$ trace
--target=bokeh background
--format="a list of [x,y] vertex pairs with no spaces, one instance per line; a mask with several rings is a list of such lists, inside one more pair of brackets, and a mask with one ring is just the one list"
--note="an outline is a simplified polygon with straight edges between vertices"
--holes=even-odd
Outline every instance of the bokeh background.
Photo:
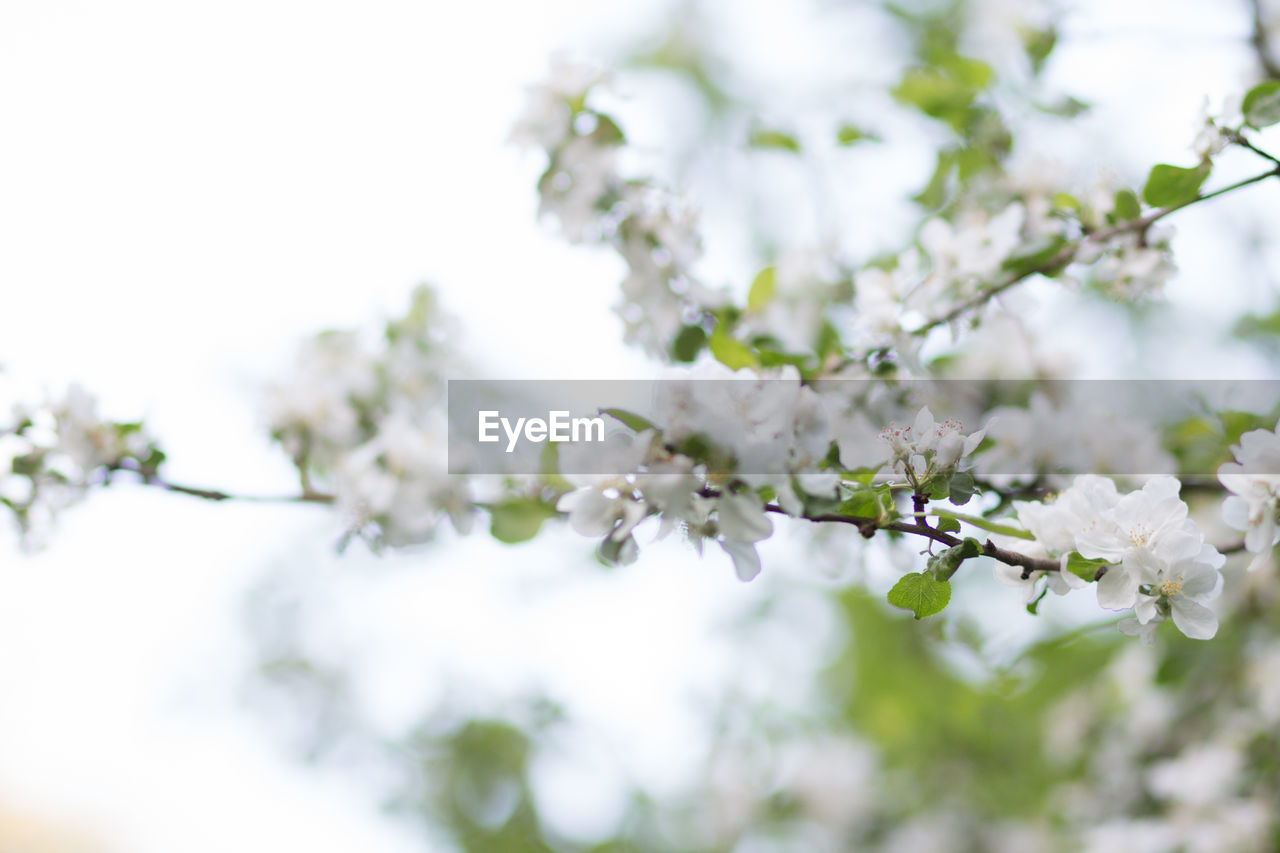
[[[765,575],[740,585],[722,554],[700,559],[674,539],[647,547],[639,564],[604,570],[581,538],[559,529],[519,547],[445,534],[425,547],[379,556],[358,544],[337,555],[343,520],[319,507],[203,501],[121,484],[68,511],[51,543],[33,555],[0,549],[0,849],[19,851],[831,849],[847,821],[888,821],[877,837],[918,851],[951,834],[933,806],[967,785],[971,821],[1044,820],[1074,758],[1046,759],[1039,723],[1090,679],[1160,669],[1171,692],[1200,667],[1253,666],[1254,639],[1220,636],[1215,650],[1124,658],[1108,632],[1078,632],[1097,611],[1065,604],[1033,617],[983,570],[963,579],[965,607],[941,625],[914,625],[872,603],[898,575],[892,557],[845,537],[789,527],[764,546]],[[902,247],[920,215],[909,199],[930,173],[939,129],[895,106],[885,91],[912,59],[912,30],[875,2],[797,2],[291,3],[8,2],[0,5],[0,357],[9,394],[35,396],[79,381],[118,419],[143,417],[167,446],[170,479],[248,494],[287,493],[295,473],[262,429],[262,387],[285,372],[297,341],[324,328],[366,326],[402,310],[414,285],[429,280],[464,330],[463,349],[476,374],[494,378],[642,378],[657,368],[623,343],[612,305],[623,267],[606,252],[567,246],[536,219],[539,158],[506,143],[525,93],[557,52],[617,69],[612,93],[641,168],[688,192],[704,210],[707,279],[740,286],[776,251],[834,246],[861,259]],[[1138,186],[1151,162],[1184,162],[1203,97],[1216,105],[1261,77],[1247,2],[1021,3],[973,0],[955,20],[969,45],[1016,81],[1021,27],[1054,25],[1060,42],[1033,94],[1009,104],[1018,121],[1017,163],[1086,183],[1104,173]],[[1137,312],[1034,288],[1028,312],[1045,343],[1078,377],[1273,377],[1275,351],[1231,333],[1241,314],[1275,309],[1274,185],[1179,215],[1176,277],[1164,302]],[[742,144],[757,127],[784,127],[807,142],[801,157]],[[883,142],[840,147],[828,130],[846,120],[874,129]],[[980,847],[1034,850],[1018,823]],[[1027,105],[1062,106],[1070,96],[1091,108],[1070,121]],[[1223,180],[1254,168],[1243,158],[1223,163]],[[888,790],[902,807],[891,821],[880,797]]]

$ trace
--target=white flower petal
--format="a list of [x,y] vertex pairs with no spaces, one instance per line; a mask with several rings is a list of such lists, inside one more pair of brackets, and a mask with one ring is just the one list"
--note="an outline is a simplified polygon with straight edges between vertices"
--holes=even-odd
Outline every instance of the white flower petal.
[[761,571],[761,562],[754,544],[721,540],[719,544],[732,558],[736,574],[740,581],[748,582],[755,578]]
[[1103,577],[1097,584],[1097,598],[1099,606],[1112,610],[1126,610],[1135,605],[1139,583],[1137,578],[1122,566],[1111,566]]
[[1172,617],[1175,624],[1183,634],[1192,639],[1209,639],[1216,635],[1218,628],[1218,619],[1212,610],[1197,602],[1182,596],[1171,598]]

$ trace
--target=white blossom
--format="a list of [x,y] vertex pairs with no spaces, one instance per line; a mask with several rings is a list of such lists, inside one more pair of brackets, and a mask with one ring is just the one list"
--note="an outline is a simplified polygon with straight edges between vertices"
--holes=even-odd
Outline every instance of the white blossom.
[[1274,430],[1253,430],[1242,434],[1239,444],[1230,448],[1235,461],[1223,464],[1218,471],[1218,480],[1232,493],[1224,500],[1222,508],[1223,518],[1230,527],[1245,532],[1245,548],[1252,553],[1261,555],[1269,551],[1280,539],[1280,531],[1277,527],[1277,517],[1280,512],[1280,422]]

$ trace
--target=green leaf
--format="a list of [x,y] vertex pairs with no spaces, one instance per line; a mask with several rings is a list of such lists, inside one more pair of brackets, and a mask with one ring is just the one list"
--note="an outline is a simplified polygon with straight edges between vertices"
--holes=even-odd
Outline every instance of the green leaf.
[[751,131],[748,138],[748,147],[781,150],[793,153],[800,153],[800,144],[794,136],[780,130],[763,128],[758,128]]
[[1079,211],[1081,208],[1081,203],[1073,196],[1065,192],[1056,192],[1052,198],[1052,203],[1055,208],[1064,210]]
[[881,518],[883,506],[879,492],[871,487],[856,490],[838,506],[836,511],[842,515],[876,519]]
[[486,506],[491,515],[490,534],[498,541],[509,544],[516,544],[535,538],[544,520],[556,516],[556,510],[549,504],[533,499],[513,499]]
[[956,166],[957,155],[955,150],[943,150],[938,153],[935,168],[927,184],[919,193],[912,197],[913,201],[930,210],[940,208],[947,200],[950,177]]
[[753,352],[746,346],[726,333],[724,323],[718,323],[709,340],[708,345],[711,353],[717,360],[734,370],[757,365],[757,359]]
[[993,69],[984,61],[957,55],[953,55],[940,64],[958,81],[963,85],[971,89],[980,90],[987,88],[993,81],[995,77]]
[[935,529],[941,532],[959,532],[961,528],[960,520],[952,516],[939,516],[935,525]]
[[921,490],[932,500],[939,500],[948,499],[950,492],[950,480],[952,475],[945,472],[941,472],[936,474],[921,484]]
[[1054,101],[1048,102],[1037,102],[1033,104],[1035,109],[1045,114],[1063,118],[1073,118],[1082,114],[1091,108],[1089,103],[1071,96],[1066,96]]
[[1030,540],[1034,538],[1032,534],[1022,529],[999,523],[983,517],[944,510],[931,512],[927,515],[935,516],[940,519],[949,518],[964,522],[988,531],[1008,536]]
[[1069,242],[1059,234],[1027,247],[1021,254],[1008,257],[1002,262],[1002,268],[1020,277],[1038,272],[1050,278],[1062,270],[1070,259],[1063,251]]
[[600,145],[621,145],[625,143],[625,135],[621,129],[611,117],[602,113],[595,113],[596,125],[590,135],[593,141]]
[[640,415],[618,408],[604,408],[599,410],[601,414],[607,415],[617,420],[638,433],[650,429],[657,429],[656,425]]
[[1070,552],[1067,563],[1066,569],[1086,581],[1093,582],[1096,578],[1098,569],[1111,564],[1107,560],[1085,558],[1077,552]]
[[1207,162],[1193,168],[1178,167],[1167,164],[1157,164],[1152,169],[1143,190],[1143,199],[1152,207],[1175,207],[1183,205],[1197,198],[1201,187],[1211,171],[1211,167]]
[[672,343],[672,356],[676,361],[686,363],[694,361],[707,342],[707,334],[701,326],[695,325],[689,325],[683,327]]
[[1041,72],[1046,61],[1056,45],[1057,35],[1055,28],[1038,29],[1030,27],[1024,27],[1020,33],[1024,50],[1031,64],[1033,73],[1037,76]]
[[909,68],[891,94],[899,101],[914,106],[926,115],[946,122],[958,132],[962,129],[968,118],[969,109],[977,93],[973,87],[935,68],[929,67]]
[[881,141],[879,136],[850,123],[845,123],[838,128],[836,136],[837,143],[842,146],[850,146],[859,142],[877,142]]
[[1038,615],[1038,606],[1045,597],[1049,590],[1048,586],[1045,586],[1034,600],[1026,604],[1026,611],[1032,615]]
[[890,604],[898,608],[913,611],[916,620],[942,611],[949,602],[951,594],[951,584],[946,581],[939,581],[926,571],[903,576],[889,592],[887,597]]
[[747,299],[747,306],[749,310],[756,311],[760,310],[771,301],[776,291],[776,269],[772,266],[766,266],[756,275],[750,287]]
[[966,538],[959,544],[930,557],[927,564],[927,570],[936,579],[940,581],[947,581],[958,569],[961,563],[966,559],[982,555],[982,547],[976,539]]
[[1122,189],[1115,192],[1113,213],[1117,222],[1125,222],[1137,219],[1141,216],[1141,205],[1135,193],[1127,189]]
[[1255,128],[1262,128],[1280,122],[1280,81],[1271,80],[1261,83],[1249,90],[1242,103],[1242,110],[1247,124]]
[[965,505],[977,491],[974,479],[969,472],[958,472],[952,475],[949,483],[948,498],[955,505]]

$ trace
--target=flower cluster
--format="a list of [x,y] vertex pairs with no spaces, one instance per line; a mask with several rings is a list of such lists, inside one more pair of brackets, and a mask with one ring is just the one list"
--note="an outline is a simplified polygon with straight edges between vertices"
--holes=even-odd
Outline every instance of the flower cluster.
[[282,445],[298,469],[304,496],[330,490],[356,530],[374,526],[379,541],[405,546],[430,539],[441,517],[448,516],[459,531],[468,529],[473,515],[469,480],[449,475],[446,464],[445,370],[454,368],[450,334],[451,320],[441,312],[432,289],[419,287],[405,316],[389,322],[375,342],[354,331],[327,331],[308,340],[299,351],[290,377],[269,387],[264,413],[272,437]]
[[917,491],[926,492],[925,483],[933,477],[945,477],[958,470],[982,442],[986,431],[981,429],[966,436],[962,432],[963,426],[957,419],[949,418],[941,422],[935,422],[931,411],[926,407],[921,409],[911,426],[904,427],[892,425],[881,432],[880,437],[889,450],[887,464],[895,474],[906,479]]
[[605,76],[588,67],[556,59],[547,80],[529,90],[525,108],[512,133],[512,142],[545,150],[549,163],[538,182],[541,214],[554,219],[569,242],[606,243],[620,255],[629,268],[616,311],[626,325],[625,339],[658,357],[669,357],[674,340],[684,325],[725,304],[725,296],[701,283],[692,271],[701,254],[695,211],[690,204],[645,181],[623,177],[618,159],[625,136],[612,118],[588,105],[592,90],[607,81]]
[[1217,617],[1203,602],[1217,595],[1222,580],[1218,571],[1226,559],[1204,537],[1179,496],[1181,483],[1171,476],[1152,477],[1141,489],[1121,496],[1113,480],[1095,475],[1081,475],[1072,486],[1050,502],[1015,502],[1018,519],[1047,553],[1060,559],[1060,572],[1072,572],[1072,556],[1099,563],[1084,565],[1085,571],[1098,571],[1097,598],[1100,607],[1112,610],[1134,610],[1133,617],[1121,625],[1121,630],[1151,641],[1157,624],[1169,617],[1186,636],[1205,640],[1217,633]]
[[[569,513],[570,526],[584,535],[603,536],[601,556],[623,562],[633,560],[639,551],[632,532],[648,516],[660,517],[658,537],[680,528],[700,552],[704,539],[715,540],[732,559],[738,576],[745,581],[756,577],[761,567],[756,544],[773,534],[765,499],[774,500],[778,510],[795,515],[803,514],[805,501],[811,494],[834,497],[839,476],[819,469],[833,438],[822,399],[789,367],[761,374],[748,370],[733,372],[716,364],[691,374],[695,378],[673,379],[661,385],[653,416],[662,429],[610,435],[604,443],[568,445],[561,451],[562,467],[574,490],[560,498],[558,508]],[[582,470],[606,472],[586,475],[571,473]]]
[[25,547],[39,545],[59,512],[82,498],[89,486],[106,481],[117,470],[135,471],[146,477],[153,475],[164,458],[140,422],[113,422],[98,415],[96,399],[79,386],[71,385],[62,397],[39,406],[15,404],[8,424],[0,428],[0,504],[13,511]]
[[1280,531],[1277,527],[1277,519],[1280,514],[1280,422],[1274,430],[1253,430],[1243,434],[1238,445],[1231,448],[1235,462],[1224,463],[1218,470],[1218,477],[1223,486],[1232,493],[1223,502],[1223,518],[1230,527],[1245,532],[1245,548],[1252,553],[1263,556],[1280,541]]
[[[1148,422],[1121,412],[1110,401],[1070,393],[1060,398],[1035,392],[1024,406],[1001,406],[992,410],[987,434],[991,441],[983,456],[983,471],[989,481],[1003,485],[1044,481],[1056,487],[1068,485],[1070,479],[1059,472],[1091,472],[1099,474],[1172,474],[1176,469],[1175,459],[1161,447],[1159,432]],[[1080,428],[1081,424],[1089,424],[1087,431]]]

